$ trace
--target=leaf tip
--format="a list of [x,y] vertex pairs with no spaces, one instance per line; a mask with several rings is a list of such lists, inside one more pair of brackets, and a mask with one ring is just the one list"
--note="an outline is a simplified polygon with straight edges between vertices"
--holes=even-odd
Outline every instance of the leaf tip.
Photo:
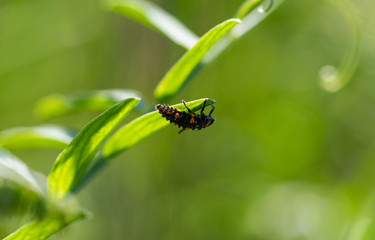
[[235,25],[242,22],[243,21],[239,18],[231,18],[229,19],[228,19],[222,23],[221,24],[227,23],[226,24],[230,23],[232,25],[230,26]]
[[237,18],[232,18],[234,19],[229,19],[238,23],[241,23],[243,21],[241,19]]

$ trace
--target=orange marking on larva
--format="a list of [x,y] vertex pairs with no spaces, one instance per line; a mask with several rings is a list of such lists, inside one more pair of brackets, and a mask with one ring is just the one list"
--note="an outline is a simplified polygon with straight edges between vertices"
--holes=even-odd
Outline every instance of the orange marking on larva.
[[196,122],[193,116],[190,120],[190,124],[194,124]]
[[176,119],[180,118],[180,114],[178,113],[176,113],[174,117],[176,118],[174,119]]
[[181,113],[182,111],[183,110],[177,109],[177,111]]

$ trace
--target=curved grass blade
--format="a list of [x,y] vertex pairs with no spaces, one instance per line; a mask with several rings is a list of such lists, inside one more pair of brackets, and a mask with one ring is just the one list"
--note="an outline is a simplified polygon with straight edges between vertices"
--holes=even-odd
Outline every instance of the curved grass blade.
[[[103,111],[115,104],[126,99],[133,98],[141,98],[141,94],[136,91],[132,90],[110,89],[112,90],[101,90],[86,92],[81,93],[69,95],[55,94],[50,95],[40,100],[35,109],[36,115],[43,119],[52,119],[72,114],[77,112],[88,111]],[[145,107],[143,101],[137,105],[137,109],[144,110]]]
[[13,155],[9,151],[0,148],[0,178],[10,180],[40,195],[44,195],[46,191],[45,182],[41,180],[41,175],[29,169],[26,164]]
[[[144,115],[134,120],[117,131],[105,144],[103,148],[103,154],[105,158],[111,158],[123,151],[133,146],[140,141],[150,135],[166,126],[171,124],[163,118],[162,118],[158,111],[154,111]],[[187,102],[187,106],[193,111],[197,111],[203,107],[203,103],[206,99],[199,99],[191,102]],[[186,111],[186,107],[182,104],[173,105],[172,107]],[[216,102],[211,99],[207,99],[206,105],[210,105]]]
[[210,64],[220,57],[221,55],[229,49],[242,37],[262,21],[272,13],[276,9],[277,9],[284,0],[276,0],[272,1],[272,4],[266,7],[260,6],[263,1],[258,2],[257,0],[248,0],[241,5],[237,12],[235,16],[240,17],[242,21],[241,24],[235,26],[227,36],[222,38],[206,55],[202,60],[202,65],[206,65]]
[[247,15],[243,17],[242,22],[242,24],[237,26],[232,30],[231,35],[233,37],[236,39],[241,37],[252,29],[258,24],[271,14],[273,11],[277,9],[284,0],[275,0],[273,1],[272,2],[272,7],[267,6],[267,7],[260,6],[260,7],[256,9],[257,6],[252,6],[252,7]]
[[58,198],[62,198],[70,191],[74,188],[81,178],[101,145],[105,139],[128,113],[131,111],[140,100],[135,98],[129,98],[115,105],[100,115],[83,128],[81,131],[64,150],[57,159],[49,176],[48,181],[49,192],[54,196]]
[[264,1],[265,0],[245,0],[242,5],[238,8],[236,15],[235,13],[235,18],[243,19],[246,15],[257,7],[260,3]]
[[63,148],[67,146],[77,133],[79,131],[58,126],[48,125],[43,126],[25,127],[18,127],[4,130],[0,132],[0,145],[7,149],[44,148]]
[[58,212],[48,213],[48,215],[30,222],[20,228],[15,232],[11,234],[3,240],[42,240],[46,239],[57,232],[61,230],[68,225],[73,222],[82,219],[86,218],[86,212],[80,211],[79,212],[75,212],[67,214]]
[[166,102],[166,100],[175,95],[182,87],[197,66],[205,55],[215,44],[217,42],[236,25],[241,21],[238,19],[230,19],[218,25],[213,28],[202,37],[195,46],[185,53],[180,59],[168,72],[159,83],[155,90],[154,94],[159,102]]
[[139,0],[117,0],[111,4],[113,10],[122,14],[155,30],[161,33],[177,44],[187,49],[189,49],[195,45],[199,38],[193,33],[189,29],[173,16],[163,10],[151,2]]
[[339,66],[337,67],[331,65],[327,65],[321,68],[319,73],[320,77],[320,81],[322,88],[329,92],[335,92],[341,89],[350,81],[354,74],[358,66],[360,60],[362,44],[362,35],[361,22],[355,7],[350,1],[338,0],[328,0],[332,5],[336,7],[345,19],[348,25],[350,33],[349,35],[350,37],[348,44],[349,47],[347,48],[344,56]]

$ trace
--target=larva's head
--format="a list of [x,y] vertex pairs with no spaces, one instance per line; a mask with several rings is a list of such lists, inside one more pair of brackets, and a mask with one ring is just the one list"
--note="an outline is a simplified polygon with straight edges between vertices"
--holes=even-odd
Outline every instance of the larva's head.
[[160,104],[158,104],[154,107],[158,110],[161,110],[162,109],[162,105]]
[[207,121],[205,127],[207,127],[213,124],[215,120],[214,117],[210,116],[207,116]]

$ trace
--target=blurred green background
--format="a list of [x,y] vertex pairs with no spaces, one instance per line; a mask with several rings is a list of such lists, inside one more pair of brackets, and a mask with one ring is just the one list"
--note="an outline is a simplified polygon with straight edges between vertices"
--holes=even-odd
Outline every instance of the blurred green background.
[[[336,93],[325,92],[319,85],[318,74],[321,67],[327,64],[339,65],[352,37],[345,19],[335,7],[323,0],[287,1],[210,67],[201,72],[171,103],[207,97],[216,99],[215,125],[201,131],[191,131],[178,135],[176,127],[170,126],[155,134],[119,156],[79,194],[80,205],[94,213],[91,219],[73,224],[50,239],[154,239],[173,240],[268,239],[272,240],[333,239],[360,239],[362,227],[372,229],[374,215],[375,155],[375,80],[375,4],[373,0],[352,0],[361,21],[362,46],[359,66],[348,85]],[[157,83],[185,51],[162,36],[120,15],[106,10],[101,1],[83,0],[68,1],[60,0],[1,0],[0,8],[0,130],[17,126],[30,126],[45,123],[33,115],[33,109],[38,100],[51,93],[70,93],[98,89],[127,88],[140,90],[152,104],[152,93]],[[233,16],[242,1],[210,0],[159,0],[154,2],[178,18],[200,36],[215,25]],[[32,168],[47,174],[60,150],[18,150],[13,152]],[[0,237],[5,237],[28,220],[28,216],[11,214],[0,207]],[[81,128],[99,113],[81,113],[47,122],[77,128]],[[0,199],[11,199],[11,194],[2,187]],[[125,121],[138,116],[134,112]],[[25,206],[21,199],[18,208]]]

